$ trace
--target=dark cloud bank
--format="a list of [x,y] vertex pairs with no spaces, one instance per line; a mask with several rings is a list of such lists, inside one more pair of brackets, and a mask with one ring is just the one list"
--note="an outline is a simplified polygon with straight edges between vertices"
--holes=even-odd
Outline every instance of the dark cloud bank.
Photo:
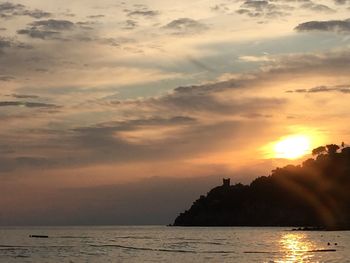
[[319,31],[332,32],[336,32],[349,33],[350,31],[350,19],[345,19],[347,20],[339,20],[319,21],[311,21],[300,24],[295,28],[295,30],[300,32],[309,31]]
[[0,107],[4,107],[15,106],[19,107],[36,108],[58,108],[58,106],[53,104],[42,103],[38,102],[34,102],[18,101],[0,101]]
[[[282,18],[286,16],[291,15],[297,9],[305,9],[310,10],[315,12],[330,13],[335,13],[336,11],[325,5],[316,3],[310,0],[296,1],[289,1],[277,0],[273,1],[263,0],[245,0],[243,2],[238,10],[236,10],[236,13],[248,16],[252,18],[258,18],[271,19]],[[298,6],[294,5],[297,4]]]
[[3,2],[1,3],[0,4],[0,18],[2,18],[9,19],[16,16],[29,16],[37,19],[46,18],[51,16],[51,13],[43,11],[44,10],[34,9],[34,10],[26,8],[27,7],[21,4],[17,4],[9,2]]
[[27,35],[32,38],[46,39],[51,38],[58,38],[60,35],[62,31],[66,31],[71,30],[73,29],[75,25],[73,22],[66,20],[60,20],[51,19],[47,20],[43,20],[35,21],[29,24],[29,26],[25,29],[21,29],[17,31],[17,33],[23,35]]

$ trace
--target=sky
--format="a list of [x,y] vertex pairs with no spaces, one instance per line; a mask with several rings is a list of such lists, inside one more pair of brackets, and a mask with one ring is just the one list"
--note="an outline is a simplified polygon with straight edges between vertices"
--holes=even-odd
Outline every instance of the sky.
[[274,145],[285,138],[300,136],[308,137],[309,150],[325,144],[347,142],[350,138],[349,122],[350,76],[350,0],[224,0],[162,1],[158,0],[122,1],[107,0],[91,1],[18,0],[0,3],[0,225],[129,224],[171,224],[177,214],[187,208],[196,198],[221,182],[221,177],[231,177],[231,181],[248,183],[255,177],[268,174],[277,166],[302,162],[308,155],[292,160],[277,154]]

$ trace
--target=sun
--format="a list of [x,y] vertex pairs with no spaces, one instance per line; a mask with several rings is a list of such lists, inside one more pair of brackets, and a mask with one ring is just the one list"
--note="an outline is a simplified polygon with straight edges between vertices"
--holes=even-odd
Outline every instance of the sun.
[[283,138],[274,145],[274,149],[275,157],[276,158],[295,159],[303,156],[309,153],[311,149],[311,141],[309,137],[304,135],[294,135],[286,137]]

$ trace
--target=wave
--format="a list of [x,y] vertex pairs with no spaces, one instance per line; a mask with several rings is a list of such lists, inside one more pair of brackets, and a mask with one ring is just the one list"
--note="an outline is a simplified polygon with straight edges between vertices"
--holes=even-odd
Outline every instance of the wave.
[[139,247],[127,246],[115,244],[107,244],[103,245],[91,245],[89,246],[96,247],[112,247],[126,249],[134,250],[151,251],[162,252],[181,253],[193,253],[191,254],[205,253],[216,254],[214,253],[221,254],[226,254],[237,253],[234,251],[200,251],[188,250],[172,249],[152,248]]
[[[215,242],[201,241],[201,239],[194,239],[176,238],[169,238],[169,240],[176,240],[180,242],[174,242],[174,244],[181,244],[185,243],[190,244],[201,244],[218,245],[224,245],[223,243],[219,242]],[[154,237],[146,236],[138,236],[140,237],[134,236],[118,236],[111,239],[108,241],[116,241],[119,239],[124,239],[143,240],[148,240],[152,239],[152,240],[156,239]]]
[[[154,239],[154,237],[146,236],[138,236],[140,237],[136,236],[116,236],[118,237],[114,237],[114,239],[134,239],[145,240]],[[111,241],[113,241],[112,239]]]
[[92,237],[86,236],[54,236],[51,238],[55,238],[70,239],[87,239]]
[[43,246],[37,245],[33,246],[27,245],[0,245],[0,250],[13,249],[20,249],[41,248],[71,248],[75,246],[70,246],[64,245],[60,246],[54,245],[48,246],[50,245],[41,245]]
[[30,249],[28,248],[18,248],[11,247],[7,248],[0,248],[0,251],[12,251],[10,252],[14,251],[12,252],[21,251],[27,251]]
[[194,241],[198,241],[202,240],[198,238],[193,238],[179,237],[171,237],[167,239],[172,240],[179,240]]
[[114,244],[108,244],[104,245],[91,245],[89,246],[96,247],[111,247],[127,249],[136,250],[157,251],[166,252],[170,252],[187,253],[196,253],[195,251],[183,250],[176,250],[164,249],[148,248],[140,247],[126,246]]
[[17,258],[30,258],[30,256],[28,255],[17,255],[13,257]]
[[0,245],[0,249],[3,248],[22,248],[31,247],[33,246],[28,246],[14,245]]
[[224,245],[223,243],[217,242],[201,241],[197,241],[193,242],[184,242],[182,243],[195,244],[202,244],[217,245]]
[[[172,240],[172,242],[168,245],[172,246],[177,247],[175,246],[190,245],[202,244],[207,245],[215,245],[219,246],[226,245],[227,243],[211,241],[204,241],[201,239],[197,239],[179,238],[168,238]],[[111,242],[118,242],[118,239],[129,239],[142,240],[146,240],[150,239],[154,240],[154,238],[153,237],[145,236],[141,236],[137,237],[133,236],[121,236],[117,237],[113,237],[115,238],[108,240]]]

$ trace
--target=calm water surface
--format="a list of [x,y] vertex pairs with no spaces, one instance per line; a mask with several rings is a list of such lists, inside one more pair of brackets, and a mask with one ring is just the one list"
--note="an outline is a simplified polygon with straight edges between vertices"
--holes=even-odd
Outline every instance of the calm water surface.
[[[350,232],[346,231],[336,232],[293,232],[286,228],[184,228],[157,226],[148,227],[134,226],[114,226],[110,227],[40,227],[0,228],[0,262],[350,262]],[[47,235],[50,237],[44,239],[30,238],[29,235]]]

